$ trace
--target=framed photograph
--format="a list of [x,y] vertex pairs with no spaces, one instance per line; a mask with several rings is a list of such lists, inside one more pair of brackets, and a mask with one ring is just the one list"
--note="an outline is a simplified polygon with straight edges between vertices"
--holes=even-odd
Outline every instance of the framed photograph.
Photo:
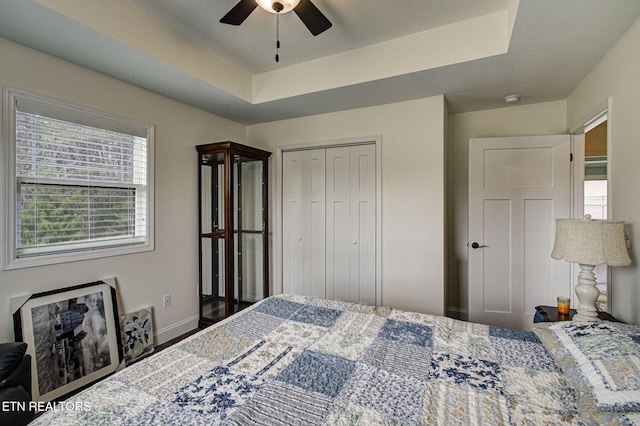
[[121,317],[121,326],[123,353],[126,364],[129,365],[154,351],[152,318],[151,307],[145,309],[141,309],[132,313],[126,314]]
[[118,369],[122,360],[121,338],[116,301],[115,283],[109,284],[103,281],[89,283],[26,296],[14,313],[14,328],[16,341],[25,341],[28,345],[27,353],[32,356],[32,397],[34,401],[52,401],[114,372]]

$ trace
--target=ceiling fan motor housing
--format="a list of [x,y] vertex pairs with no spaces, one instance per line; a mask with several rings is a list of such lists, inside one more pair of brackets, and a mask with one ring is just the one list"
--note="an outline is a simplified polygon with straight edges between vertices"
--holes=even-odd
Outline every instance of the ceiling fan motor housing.
[[300,0],[256,0],[259,6],[268,11],[272,13],[286,13],[292,10],[297,6]]
[[327,18],[312,2],[312,0],[240,0],[227,14],[220,19],[221,23],[237,26],[242,24],[258,6],[267,11],[278,15],[293,10],[314,37],[333,27],[331,23]]

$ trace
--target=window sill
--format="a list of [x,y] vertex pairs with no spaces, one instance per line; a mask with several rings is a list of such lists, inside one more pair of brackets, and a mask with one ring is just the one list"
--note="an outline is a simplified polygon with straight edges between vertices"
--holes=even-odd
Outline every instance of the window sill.
[[4,270],[10,270],[49,265],[102,258],[153,251],[154,247],[152,243],[140,244],[117,247],[103,248],[97,249],[53,254],[42,256],[27,257],[11,259],[7,259]]

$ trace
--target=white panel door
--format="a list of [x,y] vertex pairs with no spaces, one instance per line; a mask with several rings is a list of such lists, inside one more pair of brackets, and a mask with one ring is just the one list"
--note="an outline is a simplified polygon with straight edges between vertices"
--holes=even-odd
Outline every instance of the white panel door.
[[293,151],[283,153],[283,291],[287,293],[302,294],[326,298],[325,283],[325,222],[326,218],[325,207],[326,196],[325,191],[325,149]]
[[555,236],[555,218],[570,217],[570,135],[548,136],[469,139],[469,321],[526,330],[530,329],[536,304],[554,305],[557,295],[571,295],[570,264],[550,258]]
[[327,272],[327,297],[346,301],[376,304],[375,270],[376,248],[376,171],[375,144],[331,148],[327,149],[327,228],[326,232],[327,252],[326,266]]

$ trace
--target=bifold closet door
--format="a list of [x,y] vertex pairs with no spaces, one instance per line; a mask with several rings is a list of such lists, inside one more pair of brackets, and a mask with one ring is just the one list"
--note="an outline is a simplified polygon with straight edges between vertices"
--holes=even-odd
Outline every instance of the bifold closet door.
[[283,292],[356,302],[375,304],[376,214],[376,175],[375,144],[283,152]]
[[376,225],[376,175],[375,144],[328,148],[326,155],[326,203],[327,207],[326,232],[326,290],[328,298],[374,305],[376,301],[375,275]]
[[283,292],[326,298],[325,232],[326,222],[325,204],[326,200],[325,187],[325,149],[283,152]]

